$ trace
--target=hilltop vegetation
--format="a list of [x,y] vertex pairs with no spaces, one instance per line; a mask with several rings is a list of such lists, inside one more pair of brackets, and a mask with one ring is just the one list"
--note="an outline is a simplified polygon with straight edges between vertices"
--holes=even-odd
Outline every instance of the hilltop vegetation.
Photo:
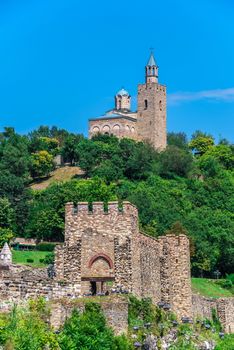
[[[98,135],[91,140],[56,128],[41,127],[27,135],[19,135],[10,127],[0,134],[0,244],[15,235],[55,241],[63,240],[64,224],[64,206],[67,201],[90,201],[129,200],[138,206],[141,229],[154,237],[170,232],[177,234],[186,233],[191,239],[192,275],[213,277],[214,271],[218,270],[224,275],[233,272],[234,238],[234,203],[233,199],[234,187],[234,147],[226,140],[221,140],[216,145],[212,136],[201,132],[195,132],[189,143],[184,133],[168,133],[168,148],[159,154],[148,144],[127,139],[118,140],[115,136]],[[50,180],[50,175],[55,167],[53,160],[57,154],[62,154],[70,172],[65,181]],[[76,165],[83,171],[79,174],[72,172]],[[44,179],[47,186],[42,186],[40,190],[36,190],[35,184],[43,185]]]

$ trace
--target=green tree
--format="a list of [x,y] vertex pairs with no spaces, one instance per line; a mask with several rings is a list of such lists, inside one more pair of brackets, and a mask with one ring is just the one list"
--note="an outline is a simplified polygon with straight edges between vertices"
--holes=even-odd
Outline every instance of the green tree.
[[35,237],[39,239],[50,240],[60,240],[63,238],[64,222],[63,218],[59,214],[56,210],[47,206],[43,207],[39,205],[34,207],[31,211],[28,224],[26,230],[27,235],[31,237]]
[[112,330],[108,327],[107,327],[105,319],[99,305],[94,303],[87,303],[84,310],[83,314],[78,313],[78,311],[74,310],[71,317],[67,320],[61,333],[59,339],[59,343],[62,350],[74,350],[78,349],[97,350],[128,350],[132,349],[132,348],[126,338],[122,337],[115,337]]
[[50,173],[54,168],[53,156],[46,151],[39,151],[39,152],[32,154],[32,160],[31,173],[33,178],[39,178],[44,177],[49,175]]
[[9,200],[5,197],[1,198],[0,199],[0,227],[3,228],[12,228],[12,227],[14,223],[14,211]]
[[206,153],[213,145],[214,147],[214,140],[212,136],[200,133],[195,134],[197,135],[193,135],[193,137],[189,144],[190,149],[197,155],[202,155]]
[[46,311],[46,307],[44,302],[40,299],[38,301],[31,303],[31,305],[24,309],[18,307],[14,307],[13,311],[9,315],[0,330],[0,344],[4,346],[4,349],[25,350],[40,350],[48,348],[52,350],[59,350],[58,342],[57,341],[56,336],[50,328],[43,315],[45,315]]
[[183,149],[179,148],[175,146],[168,146],[164,152],[161,152],[160,157],[160,168],[159,173],[164,177],[168,177],[181,176],[185,177],[188,176],[189,172],[191,171],[193,163],[193,159],[191,153]]
[[70,163],[70,165],[74,165],[75,163],[79,161],[79,152],[77,152],[77,148],[80,142],[84,139],[82,135],[69,134],[71,135],[67,136],[63,144],[63,146],[61,150],[61,153],[65,161]]
[[183,132],[176,133],[174,132],[169,132],[167,135],[167,142],[168,146],[175,146],[182,149],[188,149],[188,142],[186,134]]
[[177,235],[177,236],[182,234],[184,235],[188,235],[188,232],[187,231],[179,221],[178,221],[174,223],[173,224],[170,229],[165,232],[166,236],[168,234],[172,234]]
[[12,230],[8,228],[4,228],[0,227],[0,247],[4,247],[3,246],[5,242],[9,243],[10,241],[14,236],[14,234]]
[[231,169],[230,170],[234,168],[234,149],[233,149],[228,145],[223,144],[219,144],[219,145],[214,146],[208,150],[204,156],[202,157],[212,157],[215,159],[227,169]]

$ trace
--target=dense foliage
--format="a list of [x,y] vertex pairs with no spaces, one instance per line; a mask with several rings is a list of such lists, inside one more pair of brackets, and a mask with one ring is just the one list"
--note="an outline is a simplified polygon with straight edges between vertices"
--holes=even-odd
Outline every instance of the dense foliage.
[[[216,144],[212,136],[201,132],[195,132],[190,142],[184,133],[168,133],[168,148],[159,154],[149,144],[126,139],[119,140],[115,137],[106,135],[97,135],[91,140],[55,127],[41,127],[28,135],[19,135],[11,128],[6,128],[0,135],[0,244],[16,235],[54,241],[63,240],[64,222],[64,204],[69,201],[90,201],[129,200],[139,207],[140,224],[143,231],[156,237],[167,232],[186,233],[191,239],[192,270],[195,276],[211,276],[218,269],[223,275],[233,272],[234,238],[234,203],[233,199],[234,187],[234,146],[223,140]],[[65,163],[79,166],[84,172],[83,178],[74,178],[66,182],[57,182],[42,190],[31,190],[30,183],[44,180],[55,167],[54,158],[58,153],[62,155]]]
[[100,305],[90,302],[85,305],[85,309],[83,313],[74,310],[70,318],[65,323],[59,332],[54,331],[48,322],[49,313],[49,309],[44,299],[41,298],[30,302],[27,308],[14,307],[13,311],[8,315],[0,315],[0,344],[6,350],[72,350],[82,349],[87,350],[131,350],[133,348],[128,339],[124,336],[115,336],[112,330],[107,326],[105,318],[101,310]]
[[[159,349],[164,349],[166,340],[168,350],[194,350],[204,348],[204,341],[212,342],[216,345],[215,350],[233,349],[234,340],[233,335],[225,335],[224,339],[220,339],[219,334],[221,327],[215,312],[213,312],[212,320],[204,320],[198,319],[192,324],[180,324],[176,321],[176,317],[170,312],[160,309],[151,303],[150,299],[139,300],[132,296],[129,297],[129,327],[127,335],[115,336],[112,330],[107,324],[101,309],[101,299],[95,303],[92,301],[87,302],[82,313],[76,307],[71,315],[60,329],[55,331],[48,322],[50,314],[49,304],[43,299],[31,300],[28,305],[23,307],[15,306],[13,310],[8,314],[0,314],[0,345],[2,349],[9,350],[84,350],[132,350],[137,347],[133,344],[144,344],[141,348],[148,349],[150,344],[155,340]],[[171,335],[173,335],[173,341],[169,340]]]

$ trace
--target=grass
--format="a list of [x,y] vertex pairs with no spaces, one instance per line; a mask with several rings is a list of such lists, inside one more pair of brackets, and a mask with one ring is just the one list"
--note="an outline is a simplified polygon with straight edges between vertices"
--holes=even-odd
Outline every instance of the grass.
[[[45,264],[40,262],[40,259],[44,259],[46,255],[50,253],[51,252],[43,251],[26,251],[14,250],[12,251],[13,255],[13,263],[16,264],[20,264],[29,265],[35,267],[44,267],[45,265]],[[33,263],[29,263],[28,264],[27,259],[33,259],[34,261]]]
[[59,168],[52,172],[50,177],[33,182],[30,187],[35,190],[41,190],[46,188],[51,184],[55,182],[58,182],[67,181],[78,175],[82,175],[83,173],[79,167],[73,166],[66,166]]
[[192,289],[194,293],[202,295],[206,297],[218,298],[223,297],[232,297],[234,296],[232,292],[228,289],[224,288],[217,284],[217,280],[208,279],[204,278],[192,278]]

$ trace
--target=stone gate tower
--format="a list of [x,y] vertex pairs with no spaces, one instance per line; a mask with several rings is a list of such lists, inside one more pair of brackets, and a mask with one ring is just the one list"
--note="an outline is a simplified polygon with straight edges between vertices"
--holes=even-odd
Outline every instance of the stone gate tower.
[[162,85],[158,83],[158,66],[155,60],[153,53],[151,53],[149,60],[145,68],[145,84],[138,84],[138,105],[137,120],[138,138],[149,142],[156,148],[154,149],[162,150],[166,148],[167,139],[166,132],[166,86]]

